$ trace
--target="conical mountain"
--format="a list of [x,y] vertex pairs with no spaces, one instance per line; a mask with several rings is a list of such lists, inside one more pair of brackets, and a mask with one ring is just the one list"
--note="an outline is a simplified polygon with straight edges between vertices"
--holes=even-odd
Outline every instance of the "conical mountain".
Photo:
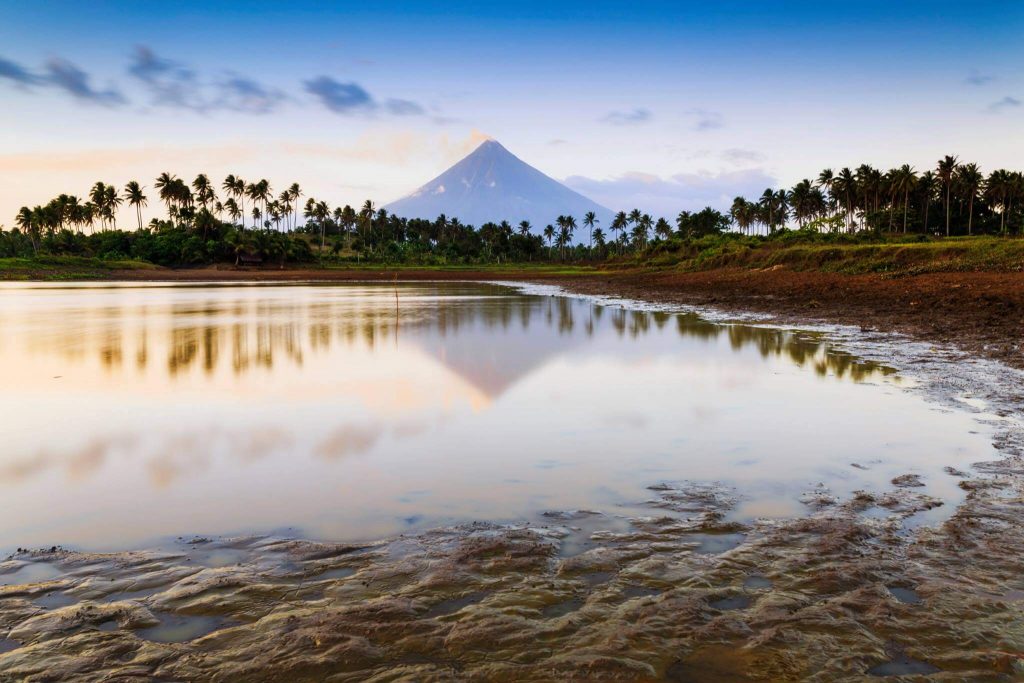
[[519,159],[496,141],[489,139],[452,167],[411,194],[386,206],[389,212],[407,218],[435,219],[441,214],[478,227],[485,223],[506,220],[515,225],[524,219],[529,221],[538,234],[547,224],[554,224],[558,215],[572,215],[583,233],[582,218],[589,211],[595,212],[602,226],[607,226],[612,214],[608,209],[572,190]]

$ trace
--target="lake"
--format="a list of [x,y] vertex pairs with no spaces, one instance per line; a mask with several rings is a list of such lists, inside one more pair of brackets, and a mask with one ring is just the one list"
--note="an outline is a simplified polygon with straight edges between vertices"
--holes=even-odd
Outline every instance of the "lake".
[[[733,488],[740,502],[732,514],[743,519],[808,515],[807,492],[828,490],[832,495],[891,489],[892,477],[919,473],[928,494],[956,503],[963,493],[944,470],[997,456],[971,415],[930,405],[891,370],[844,353],[817,333],[707,322],[695,315],[642,312],[577,298],[523,293],[511,286],[467,283],[291,285],[84,284],[0,284],[0,411],[4,422],[0,461],[0,551],[53,545],[100,550],[156,547],[178,536],[266,533],[340,541],[368,540],[457,522],[529,520],[548,510],[595,510],[631,516],[660,482],[717,482]],[[949,504],[932,516],[953,512]]]

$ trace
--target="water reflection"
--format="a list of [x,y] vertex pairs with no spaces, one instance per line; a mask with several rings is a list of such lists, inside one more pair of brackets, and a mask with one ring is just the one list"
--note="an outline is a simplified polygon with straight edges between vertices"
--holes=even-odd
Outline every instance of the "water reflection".
[[[694,315],[605,308],[596,304],[570,298],[511,296],[479,285],[471,291],[487,291],[487,296],[448,294],[443,287],[399,286],[393,308],[389,291],[380,292],[378,297],[359,305],[338,297],[284,298],[270,300],[232,299],[220,288],[210,288],[209,298],[200,302],[172,303],[167,306],[78,307],[69,294],[72,311],[23,311],[24,319],[13,318],[5,324],[27,328],[26,332],[48,326],[52,315],[67,315],[73,329],[51,330],[33,339],[32,354],[53,354],[72,364],[94,356],[110,372],[125,370],[125,357],[132,358],[135,372],[145,374],[151,363],[164,363],[168,380],[199,369],[212,376],[223,362],[236,374],[273,369],[275,362],[301,367],[308,354],[329,351],[334,345],[375,347],[380,344],[396,344],[402,337],[415,344],[429,338],[446,343],[430,345],[444,363],[448,359],[442,348],[465,329],[488,333],[490,344],[498,343],[503,360],[498,369],[508,373],[499,384],[509,386],[539,358],[574,343],[577,337],[592,338],[611,330],[619,337],[637,338],[674,328],[680,337],[714,341],[726,338],[732,350],[755,349],[762,358],[783,357],[800,367],[810,367],[819,375],[863,381],[877,375],[892,375],[891,369],[832,348],[819,334],[745,325],[710,323]],[[525,347],[502,340],[517,339],[500,334],[515,325],[524,331],[541,326],[540,338],[548,344]],[[529,363],[518,362],[517,356],[529,356]],[[307,288],[318,295],[324,289]],[[365,296],[365,290],[348,293]]]
[[500,286],[429,282],[415,285],[275,286],[0,286],[0,409],[7,420],[0,460],[0,488],[11,513],[0,519],[0,548],[62,543],[87,547],[134,547],[162,535],[263,531],[295,526],[314,536],[339,539],[367,538],[450,521],[521,518],[547,508],[602,508],[645,499],[645,486],[660,480],[719,480],[742,488],[751,514],[792,514],[809,483],[824,482],[837,493],[885,485],[890,477],[912,470],[927,477],[932,495],[957,495],[955,484],[928,474],[987,456],[985,436],[969,434],[968,417],[937,413],[897,388],[891,370],[845,354],[814,333],[710,323],[695,316],[632,311],[569,298],[520,295]]

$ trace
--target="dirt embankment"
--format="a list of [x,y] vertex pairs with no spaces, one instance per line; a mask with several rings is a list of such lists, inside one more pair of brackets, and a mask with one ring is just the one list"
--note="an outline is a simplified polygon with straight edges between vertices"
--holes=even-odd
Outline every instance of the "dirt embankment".
[[1024,272],[944,272],[896,277],[879,275],[850,275],[820,272],[801,272],[780,268],[761,270],[726,268],[697,272],[682,272],[671,270],[633,270],[572,274],[526,269],[485,270],[381,269],[340,270],[302,269],[209,269],[142,271],[113,271],[110,279],[237,282],[248,281],[463,280],[526,280],[558,284],[580,293],[613,295],[664,303],[714,306],[721,309],[770,313],[790,322],[822,321],[904,333],[935,343],[952,343],[971,353],[995,359],[1016,367],[1024,367]]

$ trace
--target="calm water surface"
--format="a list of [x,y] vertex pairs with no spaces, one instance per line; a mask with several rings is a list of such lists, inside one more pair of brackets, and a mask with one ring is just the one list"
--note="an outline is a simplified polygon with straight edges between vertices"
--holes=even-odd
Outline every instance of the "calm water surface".
[[833,351],[816,335],[708,323],[694,316],[629,311],[571,298],[526,295],[492,285],[442,283],[406,285],[351,284],[326,286],[0,285],[0,550],[58,544],[90,549],[142,548],[176,535],[281,532],[333,540],[369,539],[450,522],[530,518],[543,510],[584,508],[627,512],[651,495],[646,486],[663,481],[718,481],[738,488],[741,517],[801,514],[800,494],[822,483],[840,496],[856,489],[888,490],[891,477],[909,472],[922,474],[929,494],[958,500],[957,480],[941,472],[995,455],[969,414],[939,410],[901,388],[901,379],[885,369]]

